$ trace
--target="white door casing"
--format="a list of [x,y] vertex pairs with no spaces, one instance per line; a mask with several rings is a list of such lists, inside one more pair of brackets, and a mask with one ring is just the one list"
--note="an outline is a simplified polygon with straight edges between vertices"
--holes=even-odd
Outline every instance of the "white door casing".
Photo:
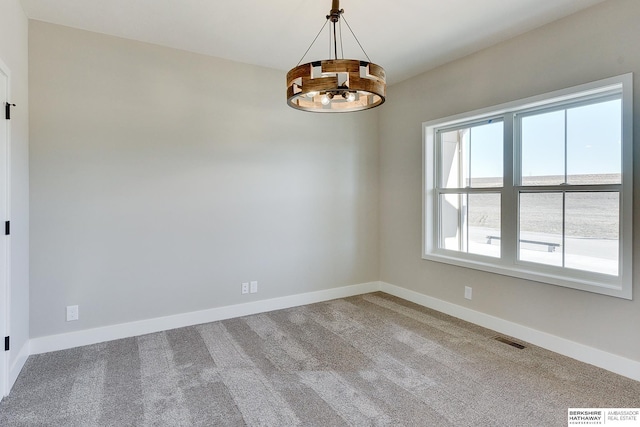
[[9,221],[9,153],[10,121],[5,118],[6,107],[9,102],[9,71],[0,59],[0,109],[0,225],[0,344],[0,399],[8,393],[8,366],[9,352],[5,351],[4,344],[5,336],[9,335],[8,313],[9,309],[9,243],[10,236],[5,234],[5,221]]

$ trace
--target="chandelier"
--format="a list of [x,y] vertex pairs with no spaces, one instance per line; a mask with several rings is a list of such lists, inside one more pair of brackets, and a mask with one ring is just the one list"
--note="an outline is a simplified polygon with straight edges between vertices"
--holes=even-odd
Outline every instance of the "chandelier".
[[[384,69],[380,66],[372,63],[343,15],[344,11],[339,6],[339,0],[332,0],[332,8],[322,28],[297,65],[287,73],[287,101],[290,106],[300,110],[314,112],[349,112],[365,110],[379,106],[385,101],[386,89],[386,77]],[[330,59],[315,61],[299,65],[329,22],[334,27],[329,29],[329,41],[333,48],[333,59],[331,59],[331,46],[329,54]],[[367,61],[351,59],[344,59],[342,51],[342,57],[338,59],[338,40],[342,48],[342,42],[341,17],[345,23],[366,57]],[[340,29],[338,37],[337,25]]]

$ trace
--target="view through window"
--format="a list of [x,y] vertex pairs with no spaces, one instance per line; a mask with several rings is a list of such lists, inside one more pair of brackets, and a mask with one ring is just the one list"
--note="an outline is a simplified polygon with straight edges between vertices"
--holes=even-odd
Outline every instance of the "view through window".
[[629,298],[631,289],[631,201],[632,153],[630,104],[631,76],[622,76],[575,89],[512,103],[506,106],[425,124],[425,258],[499,272]]

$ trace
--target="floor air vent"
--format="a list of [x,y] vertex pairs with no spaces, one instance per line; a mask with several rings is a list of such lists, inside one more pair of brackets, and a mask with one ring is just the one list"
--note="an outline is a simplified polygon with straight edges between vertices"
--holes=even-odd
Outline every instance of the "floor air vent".
[[498,341],[509,345],[519,349],[522,349],[527,348],[524,345],[520,344],[509,339],[504,337],[498,336],[493,338]]

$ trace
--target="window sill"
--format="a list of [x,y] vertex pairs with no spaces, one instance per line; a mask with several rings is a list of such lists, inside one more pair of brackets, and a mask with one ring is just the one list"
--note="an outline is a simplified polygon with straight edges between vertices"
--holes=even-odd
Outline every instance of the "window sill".
[[527,268],[527,263],[511,265],[500,265],[492,261],[497,259],[463,254],[469,258],[461,258],[457,252],[441,251],[436,253],[423,254],[422,259],[481,271],[553,285],[571,288],[630,300],[632,299],[631,286],[626,287],[628,291],[622,286],[620,277],[616,277],[596,274],[589,274],[594,278],[602,276],[602,280],[595,280],[587,278],[562,275],[552,272],[543,272],[540,265],[535,264],[535,270]]

